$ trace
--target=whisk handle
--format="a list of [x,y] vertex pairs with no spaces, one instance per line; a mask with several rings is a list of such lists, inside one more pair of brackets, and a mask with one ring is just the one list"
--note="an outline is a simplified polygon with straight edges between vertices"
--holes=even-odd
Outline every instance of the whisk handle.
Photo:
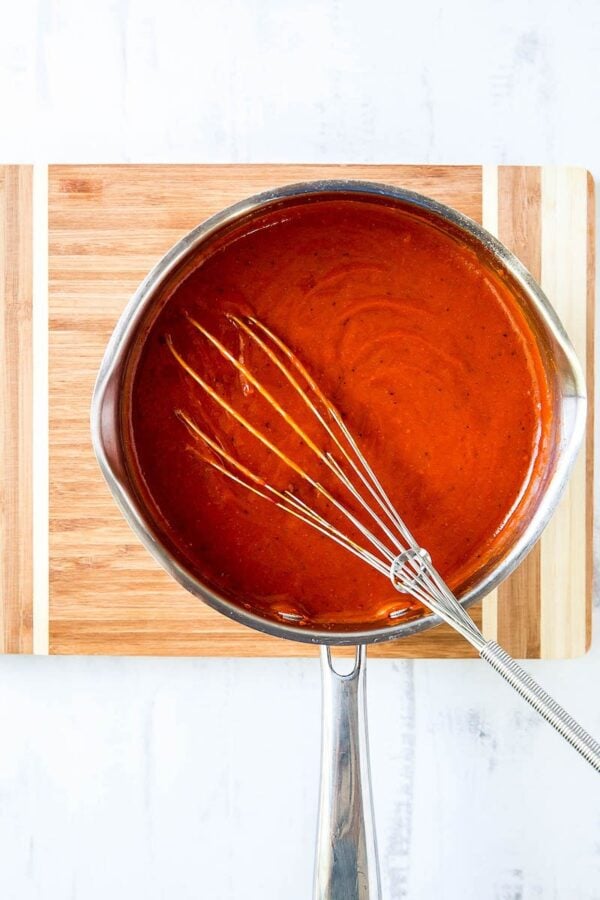
[[348,674],[339,674],[334,668],[329,648],[321,647],[321,662],[323,703],[321,779],[314,890],[314,900],[381,900],[378,862],[370,783],[365,688],[366,648],[360,645],[357,649],[353,670]]
[[596,771],[600,772],[600,744],[595,740],[550,696],[542,688],[532,677],[521,668],[515,660],[494,641],[487,641],[480,650],[480,656],[514,688],[576,751],[581,754]]

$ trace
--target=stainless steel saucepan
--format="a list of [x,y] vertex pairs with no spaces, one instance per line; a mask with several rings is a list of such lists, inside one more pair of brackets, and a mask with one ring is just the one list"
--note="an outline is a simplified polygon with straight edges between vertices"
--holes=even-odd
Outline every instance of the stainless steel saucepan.
[[[439,624],[439,617],[430,615],[384,628],[379,626],[354,632],[321,631],[275,623],[238,606],[206,585],[171,554],[162,541],[152,516],[139,499],[126,467],[121,420],[124,378],[131,350],[142,327],[156,315],[168,291],[209,251],[212,241],[233,225],[249,222],[269,209],[331,198],[351,198],[397,206],[437,225],[485,257],[509,284],[536,338],[546,370],[552,398],[552,450],[544,477],[525,517],[516,524],[510,539],[474,576],[459,599],[464,606],[474,603],[509,575],[532,547],[555,509],[578,451],[584,431],[586,402],[583,375],[569,340],[543,292],[518,260],[481,226],[452,209],[417,194],[387,185],[353,181],[320,181],[282,187],[248,199],[217,214],[185,236],[163,257],[136,291],[117,324],[104,355],[94,391],[91,416],[93,444],[101,469],[117,502],[133,530],[164,568],[187,590],[232,619],[272,635],[321,645],[323,684],[323,726],[320,806],[314,896],[320,900],[363,900],[380,897],[379,877],[369,778],[365,693],[366,644],[403,637]],[[356,645],[355,664],[350,674],[339,675],[331,659],[331,646]]]

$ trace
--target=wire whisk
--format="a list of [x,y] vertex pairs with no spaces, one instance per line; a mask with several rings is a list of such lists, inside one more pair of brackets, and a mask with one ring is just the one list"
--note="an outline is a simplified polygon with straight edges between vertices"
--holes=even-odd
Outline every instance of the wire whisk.
[[[276,393],[259,380],[241,354],[234,354],[212,331],[188,314],[189,325],[238,375],[248,390],[256,393],[315,457],[322,470],[332,477],[332,486],[326,486],[259,425],[254,424],[178,350],[170,334],[166,338],[169,351],[189,378],[244,434],[249,435],[310,490],[308,501],[294,488],[276,485],[250,468],[217,434],[213,434],[188,411],[177,407],[175,413],[192,438],[197,452],[204,462],[235,483],[299,519],[358,558],[389,579],[398,592],[411,596],[461,634],[485,660],[600,773],[600,745],[494,641],[487,641],[434,566],[429,553],[419,545],[391,501],[337,408],[329,401],[307,369],[287,345],[272,330],[252,316],[225,314],[228,322],[266,360],[293,402],[285,405]],[[289,408],[301,403],[323,438],[321,442]],[[407,610],[401,609],[389,616],[401,616]]]

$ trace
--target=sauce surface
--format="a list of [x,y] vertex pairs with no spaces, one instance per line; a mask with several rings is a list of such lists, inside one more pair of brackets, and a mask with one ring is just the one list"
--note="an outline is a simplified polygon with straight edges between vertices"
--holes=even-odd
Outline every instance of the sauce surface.
[[476,254],[433,225],[396,208],[365,202],[338,199],[301,204],[272,212],[222,241],[175,288],[133,352],[123,415],[129,467],[168,547],[195,575],[234,602],[274,621],[292,613],[304,627],[347,629],[398,624],[389,613],[406,606],[406,617],[422,614],[419,604],[394,590],[389,580],[297,519],[224,477],[201,458],[194,438],[175,413],[181,410],[227,446],[243,463],[281,489],[305,490],[294,474],[246,433],[195,384],[173,357],[168,342],[233,405],[316,478],[332,484],[309,449],[264,402],[251,385],[190,324],[190,316],[209,330],[309,429],[308,412],[282,385],[271,363],[224,314],[255,317],[286,342],[340,412],[402,517],[452,588],[460,592],[505,539],[536,488],[549,442],[549,390],[538,350],[521,311],[506,285]]

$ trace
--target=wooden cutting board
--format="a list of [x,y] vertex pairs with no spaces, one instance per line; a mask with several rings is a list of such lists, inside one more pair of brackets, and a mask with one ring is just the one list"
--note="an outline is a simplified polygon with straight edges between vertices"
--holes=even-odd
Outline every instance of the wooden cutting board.
[[[183,591],[158,566],[135,539],[114,504],[93,457],[89,435],[89,405],[95,376],[108,338],[126,302],[150,268],[176,240],[212,213],[246,196],[284,183],[321,178],[361,178],[401,185],[451,205],[482,223],[514,251],[541,283],[561,317],[587,371],[590,398],[593,384],[593,182],[587,172],[577,168],[397,166],[54,166],[36,170],[34,181],[36,290],[33,314],[37,339],[34,372],[36,415],[34,501],[37,505],[33,544],[31,510],[31,315],[32,171],[25,166],[0,169],[1,350],[7,362],[0,376],[0,405],[6,466],[0,476],[2,530],[0,644],[6,652],[187,655],[277,656],[313,655],[314,647],[267,637],[230,622]],[[516,657],[571,657],[583,654],[589,645],[592,565],[592,424],[590,420],[586,445],[579,458],[566,495],[541,540],[516,573],[472,612],[488,637],[495,637]],[[472,657],[471,649],[446,626],[371,649],[374,657]],[[46,531],[44,423],[46,302],[49,316],[49,538]],[[45,290],[45,265],[48,269],[48,297]],[[44,257],[47,226],[49,257]]]

